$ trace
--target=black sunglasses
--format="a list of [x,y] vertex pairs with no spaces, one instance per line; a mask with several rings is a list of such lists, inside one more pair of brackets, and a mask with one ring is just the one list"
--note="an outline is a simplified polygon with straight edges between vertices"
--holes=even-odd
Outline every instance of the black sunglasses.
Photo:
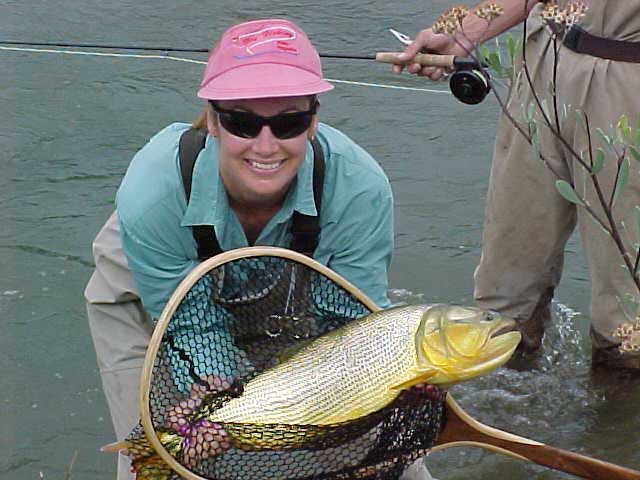
[[303,133],[310,127],[313,116],[317,110],[318,102],[314,102],[310,109],[306,111],[284,113],[267,117],[262,116],[246,111],[225,109],[218,106],[215,102],[210,100],[209,102],[214,110],[219,115],[220,123],[229,133],[242,138],[254,138],[258,136],[265,125],[269,126],[273,135],[279,139],[287,139],[295,137]]

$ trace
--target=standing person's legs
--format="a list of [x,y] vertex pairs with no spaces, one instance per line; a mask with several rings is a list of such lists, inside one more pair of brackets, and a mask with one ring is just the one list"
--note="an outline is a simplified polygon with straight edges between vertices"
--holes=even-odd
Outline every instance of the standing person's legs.
[[[108,404],[117,438],[122,440],[138,422],[139,414],[139,384],[145,354],[153,329],[152,321],[144,311],[139,298],[121,246],[117,214],[114,213],[100,231],[93,244],[93,251],[96,267],[85,291],[89,324],[95,348],[104,391]],[[129,471],[129,458],[120,455],[118,467],[118,480],[126,480],[134,477]]]
[[[521,348],[528,352],[540,348],[545,324],[550,318],[550,304],[554,290],[561,278],[565,244],[576,224],[576,207],[560,196],[555,186],[556,177],[536,156],[526,139],[516,129],[504,113],[499,124],[487,194],[481,258],[475,273],[475,298],[480,307],[496,310],[515,319],[523,335]],[[539,28],[528,39],[527,53],[534,83],[544,85],[536,90],[545,93],[550,71],[544,56],[549,44],[549,35]],[[541,151],[555,172],[568,181],[571,177],[561,146],[538,117],[537,124]],[[514,86],[509,103],[510,114],[527,130],[528,126],[522,117],[533,99],[527,82],[522,74]]]

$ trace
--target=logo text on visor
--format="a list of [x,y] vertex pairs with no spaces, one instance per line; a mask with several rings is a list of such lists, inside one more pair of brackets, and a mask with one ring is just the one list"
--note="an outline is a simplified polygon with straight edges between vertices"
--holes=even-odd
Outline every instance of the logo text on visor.
[[[280,26],[276,27],[274,26],[261,29],[257,31],[236,36],[232,38],[232,43],[235,47],[243,49],[247,55],[233,55],[237,58],[244,58],[247,56],[252,56],[257,54],[274,53],[282,53],[299,54],[297,47],[289,43],[297,38],[296,31],[287,27]],[[264,50],[256,51],[256,48],[263,45],[269,45],[275,50]]]

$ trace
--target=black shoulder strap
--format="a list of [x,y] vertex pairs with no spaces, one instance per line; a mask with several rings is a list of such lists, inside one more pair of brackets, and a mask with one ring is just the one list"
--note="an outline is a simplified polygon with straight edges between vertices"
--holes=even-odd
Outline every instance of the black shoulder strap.
[[200,151],[204,148],[207,134],[205,130],[201,129],[190,128],[181,135],[179,143],[179,159],[182,179],[187,201],[189,202],[191,190],[193,171],[196,159]]
[[[190,128],[182,134],[179,143],[179,155],[180,167],[187,203],[189,203],[190,198],[194,165],[200,151],[204,148],[207,134],[206,130],[200,129]],[[198,251],[198,259],[203,260],[216,255],[222,251],[217,239],[213,225],[194,225],[192,228],[194,238],[196,242]]]
[[320,232],[320,215],[324,182],[325,166],[324,154],[321,145],[315,136],[311,141],[314,154],[313,183],[313,191],[315,204],[317,212],[317,216],[311,216],[302,214],[296,211],[293,213],[291,230],[293,239],[292,237],[291,249],[311,257],[316,249]]
[[[292,217],[292,224],[291,228],[292,238],[291,249],[309,256],[312,256],[317,246],[320,229],[320,223],[319,218],[321,206],[324,181],[325,163],[323,150],[318,140],[314,137],[311,141],[314,154],[313,189],[315,205],[318,215],[314,216],[305,215],[295,211]],[[190,128],[182,134],[179,143],[179,157],[181,174],[186,198],[188,203],[190,198],[194,165],[199,153],[204,147],[207,134],[205,130]],[[222,252],[213,225],[196,225],[192,227],[193,235],[198,247],[198,256],[200,260],[205,260]]]

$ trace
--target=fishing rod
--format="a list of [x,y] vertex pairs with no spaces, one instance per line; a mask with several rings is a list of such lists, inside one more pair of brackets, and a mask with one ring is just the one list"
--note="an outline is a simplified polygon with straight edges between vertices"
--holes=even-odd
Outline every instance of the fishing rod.
[[[6,45],[25,46],[42,46],[72,48],[95,48],[111,50],[155,51],[166,52],[197,53],[208,53],[210,49],[202,48],[186,48],[155,46],[127,45],[86,43],[43,42],[11,41],[0,40],[0,44]],[[319,53],[320,57],[359,60],[376,60],[376,55],[368,55],[348,53],[333,53]]]
[[[476,104],[482,102],[490,90],[489,76],[485,68],[472,59],[450,55],[419,53],[407,63],[416,63],[426,66],[433,66],[446,68],[450,70],[449,86],[452,93],[457,99],[466,104]],[[148,51],[164,52],[199,53],[208,53],[210,49],[200,48],[186,48],[158,46],[125,45],[90,43],[60,42],[36,42],[4,40],[0,39],[0,44],[16,46],[43,46],[63,48],[87,48],[111,50]],[[401,52],[380,52],[373,54],[364,54],[333,52],[322,52],[318,55],[323,58],[375,61],[381,63],[398,64],[397,55]]]

